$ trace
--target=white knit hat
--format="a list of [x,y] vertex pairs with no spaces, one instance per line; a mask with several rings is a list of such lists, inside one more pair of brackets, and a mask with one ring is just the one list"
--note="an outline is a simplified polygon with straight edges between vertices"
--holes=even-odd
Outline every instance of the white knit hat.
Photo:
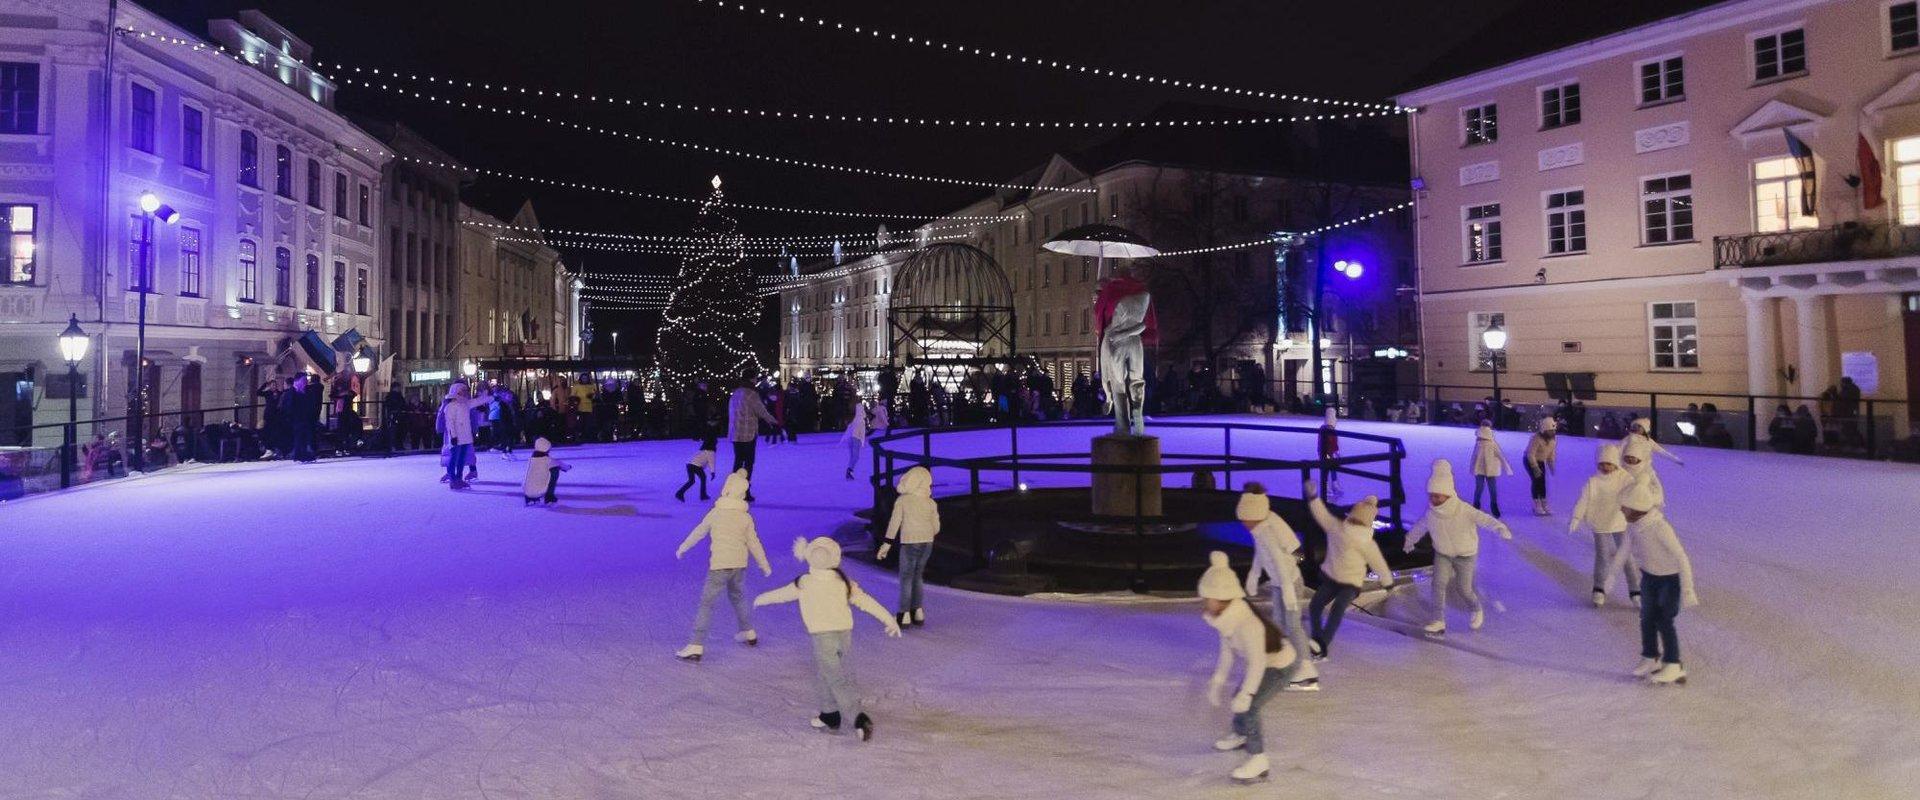
[[1324,419],[1326,426],[1334,426],[1337,422],[1337,410],[1332,407],[1325,408]]
[[795,539],[793,546],[794,555],[813,569],[833,569],[839,567],[842,557],[842,549],[836,541],[827,537],[817,537],[811,540],[801,537]]
[[547,438],[541,437],[535,440],[534,445],[534,449],[537,451],[546,451],[550,450],[552,446],[550,441]]
[[1621,465],[1621,449],[1619,445],[1615,444],[1607,444],[1599,448],[1596,464],[1611,464],[1617,467]]
[[1210,566],[1203,574],[1199,582],[1197,592],[1201,598],[1206,599],[1228,601],[1245,597],[1240,578],[1231,567],[1226,553],[1214,550],[1210,555]]
[[1457,491],[1452,466],[1448,460],[1443,458],[1433,461],[1431,474],[1427,484],[1427,491],[1431,494],[1442,494],[1456,497]]
[[1623,508],[1643,512],[1652,510],[1656,504],[1656,499],[1649,481],[1643,479],[1634,481],[1629,487],[1622,491],[1619,501]]
[[1249,482],[1240,496],[1235,511],[1235,518],[1241,520],[1265,520],[1272,512],[1270,502],[1263,485],[1255,482]]
[[747,473],[743,468],[730,474],[726,479],[720,493],[721,498],[729,498],[744,499],[750,490],[750,480]]
[[1371,528],[1378,516],[1378,498],[1374,495],[1367,495],[1355,504],[1349,511],[1347,515],[1349,520]]
[[1633,457],[1644,464],[1652,454],[1652,442],[1649,438],[1636,436],[1628,439],[1622,449],[1621,457]]
[[1650,432],[1650,422],[1645,418],[1634,418],[1629,424],[1631,429],[1642,433],[1646,433]]

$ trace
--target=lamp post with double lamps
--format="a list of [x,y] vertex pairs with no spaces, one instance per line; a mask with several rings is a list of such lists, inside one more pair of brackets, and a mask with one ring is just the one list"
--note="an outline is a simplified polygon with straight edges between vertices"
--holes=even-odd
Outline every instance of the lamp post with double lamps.
[[147,414],[147,385],[144,353],[146,336],[147,296],[152,290],[155,254],[153,248],[155,221],[170,225],[178,219],[178,211],[163,203],[153,192],[145,192],[138,198],[142,225],[137,262],[134,267],[139,305],[136,330],[136,349],[131,371],[128,401],[128,421],[130,460],[134,470],[145,471],[145,418]]
[[70,323],[58,338],[61,355],[68,368],[69,420],[63,436],[61,488],[71,487],[74,468],[77,459],[77,400],[80,388],[78,366],[85,358],[90,342],[86,333],[80,328],[76,314],[70,314]]

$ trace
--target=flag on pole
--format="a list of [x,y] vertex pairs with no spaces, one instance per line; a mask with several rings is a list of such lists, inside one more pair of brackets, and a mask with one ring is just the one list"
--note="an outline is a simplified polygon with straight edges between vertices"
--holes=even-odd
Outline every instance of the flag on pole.
[[1865,133],[1858,134],[1857,155],[1863,209],[1877,208],[1884,204],[1883,185],[1883,169],[1875,148]]
[[1802,214],[1811,217],[1816,215],[1816,203],[1817,193],[1815,163],[1813,152],[1808,146],[1788,129],[1783,128],[1788,151],[1795,161],[1801,182],[1800,201]]

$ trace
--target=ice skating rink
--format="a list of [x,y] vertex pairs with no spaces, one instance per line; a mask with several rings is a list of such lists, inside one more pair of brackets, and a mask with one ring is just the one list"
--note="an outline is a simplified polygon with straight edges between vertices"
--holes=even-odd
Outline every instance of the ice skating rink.
[[[569,447],[559,509],[521,509],[523,462],[485,455],[475,490],[457,495],[440,486],[434,457],[206,467],[0,504],[0,798],[1209,798],[1244,797],[1913,798],[1920,763],[1920,467],[1679,448],[1686,466],[1656,461],[1704,603],[1679,618],[1689,686],[1650,689],[1624,677],[1639,657],[1634,609],[1589,606],[1590,537],[1565,533],[1566,517],[1597,443],[1563,438],[1551,520],[1530,516],[1525,475],[1501,483],[1513,543],[1486,537],[1480,571],[1484,595],[1501,606],[1476,633],[1458,616],[1446,642],[1410,638],[1388,621],[1350,613],[1318,694],[1281,694],[1265,711],[1274,781],[1243,789],[1225,777],[1241,756],[1210,752],[1228,717],[1202,699],[1218,641],[1193,602],[1122,604],[985,597],[929,586],[929,626],[890,641],[871,619],[858,619],[853,664],[880,728],[872,743],[814,732],[810,650],[793,605],[758,610],[759,648],[733,645],[730,615],[719,611],[704,664],[679,663],[705,568],[705,546],[677,563],[672,551],[705,508],[671,498],[692,442]],[[866,492],[841,478],[837,434],[762,449],[754,510],[776,578],[750,577],[753,593],[799,573],[788,543],[842,526]],[[1430,458],[1450,456],[1464,476],[1472,431],[1343,422],[1343,428],[1405,437],[1411,453],[1406,486],[1419,497]],[[1425,581],[1384,605],[1390,620],[1424,620]],[[891,608],[894,578],[850,561],[848,572]],[[1023,435],[1023,445],[1059,436],[1056,450],[1083,448],[1084,428]],[[1305,435],[1264,451],[1306,457],[1314,443]],[[1499,434],[1517,467],[1526,435]],[[936,496],[965,488],[955,476],[941,474]]]

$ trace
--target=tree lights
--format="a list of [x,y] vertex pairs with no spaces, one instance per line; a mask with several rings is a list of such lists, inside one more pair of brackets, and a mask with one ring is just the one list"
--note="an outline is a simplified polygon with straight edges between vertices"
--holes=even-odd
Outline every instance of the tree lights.
[[761,304],[751,272],[746,265],[736,222],[723,211],[725,200],[719,176],[714,176],[712,195],[701,207],[693,225],[694,236],[708,239],[707,250],[684,258],[676,286],[669,295],[657,336],[657,351],[663,385],[683,391],[699,381],[720,382],[737,378],[744,372],[758,373],[762,368],[748,341],[758,322]]

